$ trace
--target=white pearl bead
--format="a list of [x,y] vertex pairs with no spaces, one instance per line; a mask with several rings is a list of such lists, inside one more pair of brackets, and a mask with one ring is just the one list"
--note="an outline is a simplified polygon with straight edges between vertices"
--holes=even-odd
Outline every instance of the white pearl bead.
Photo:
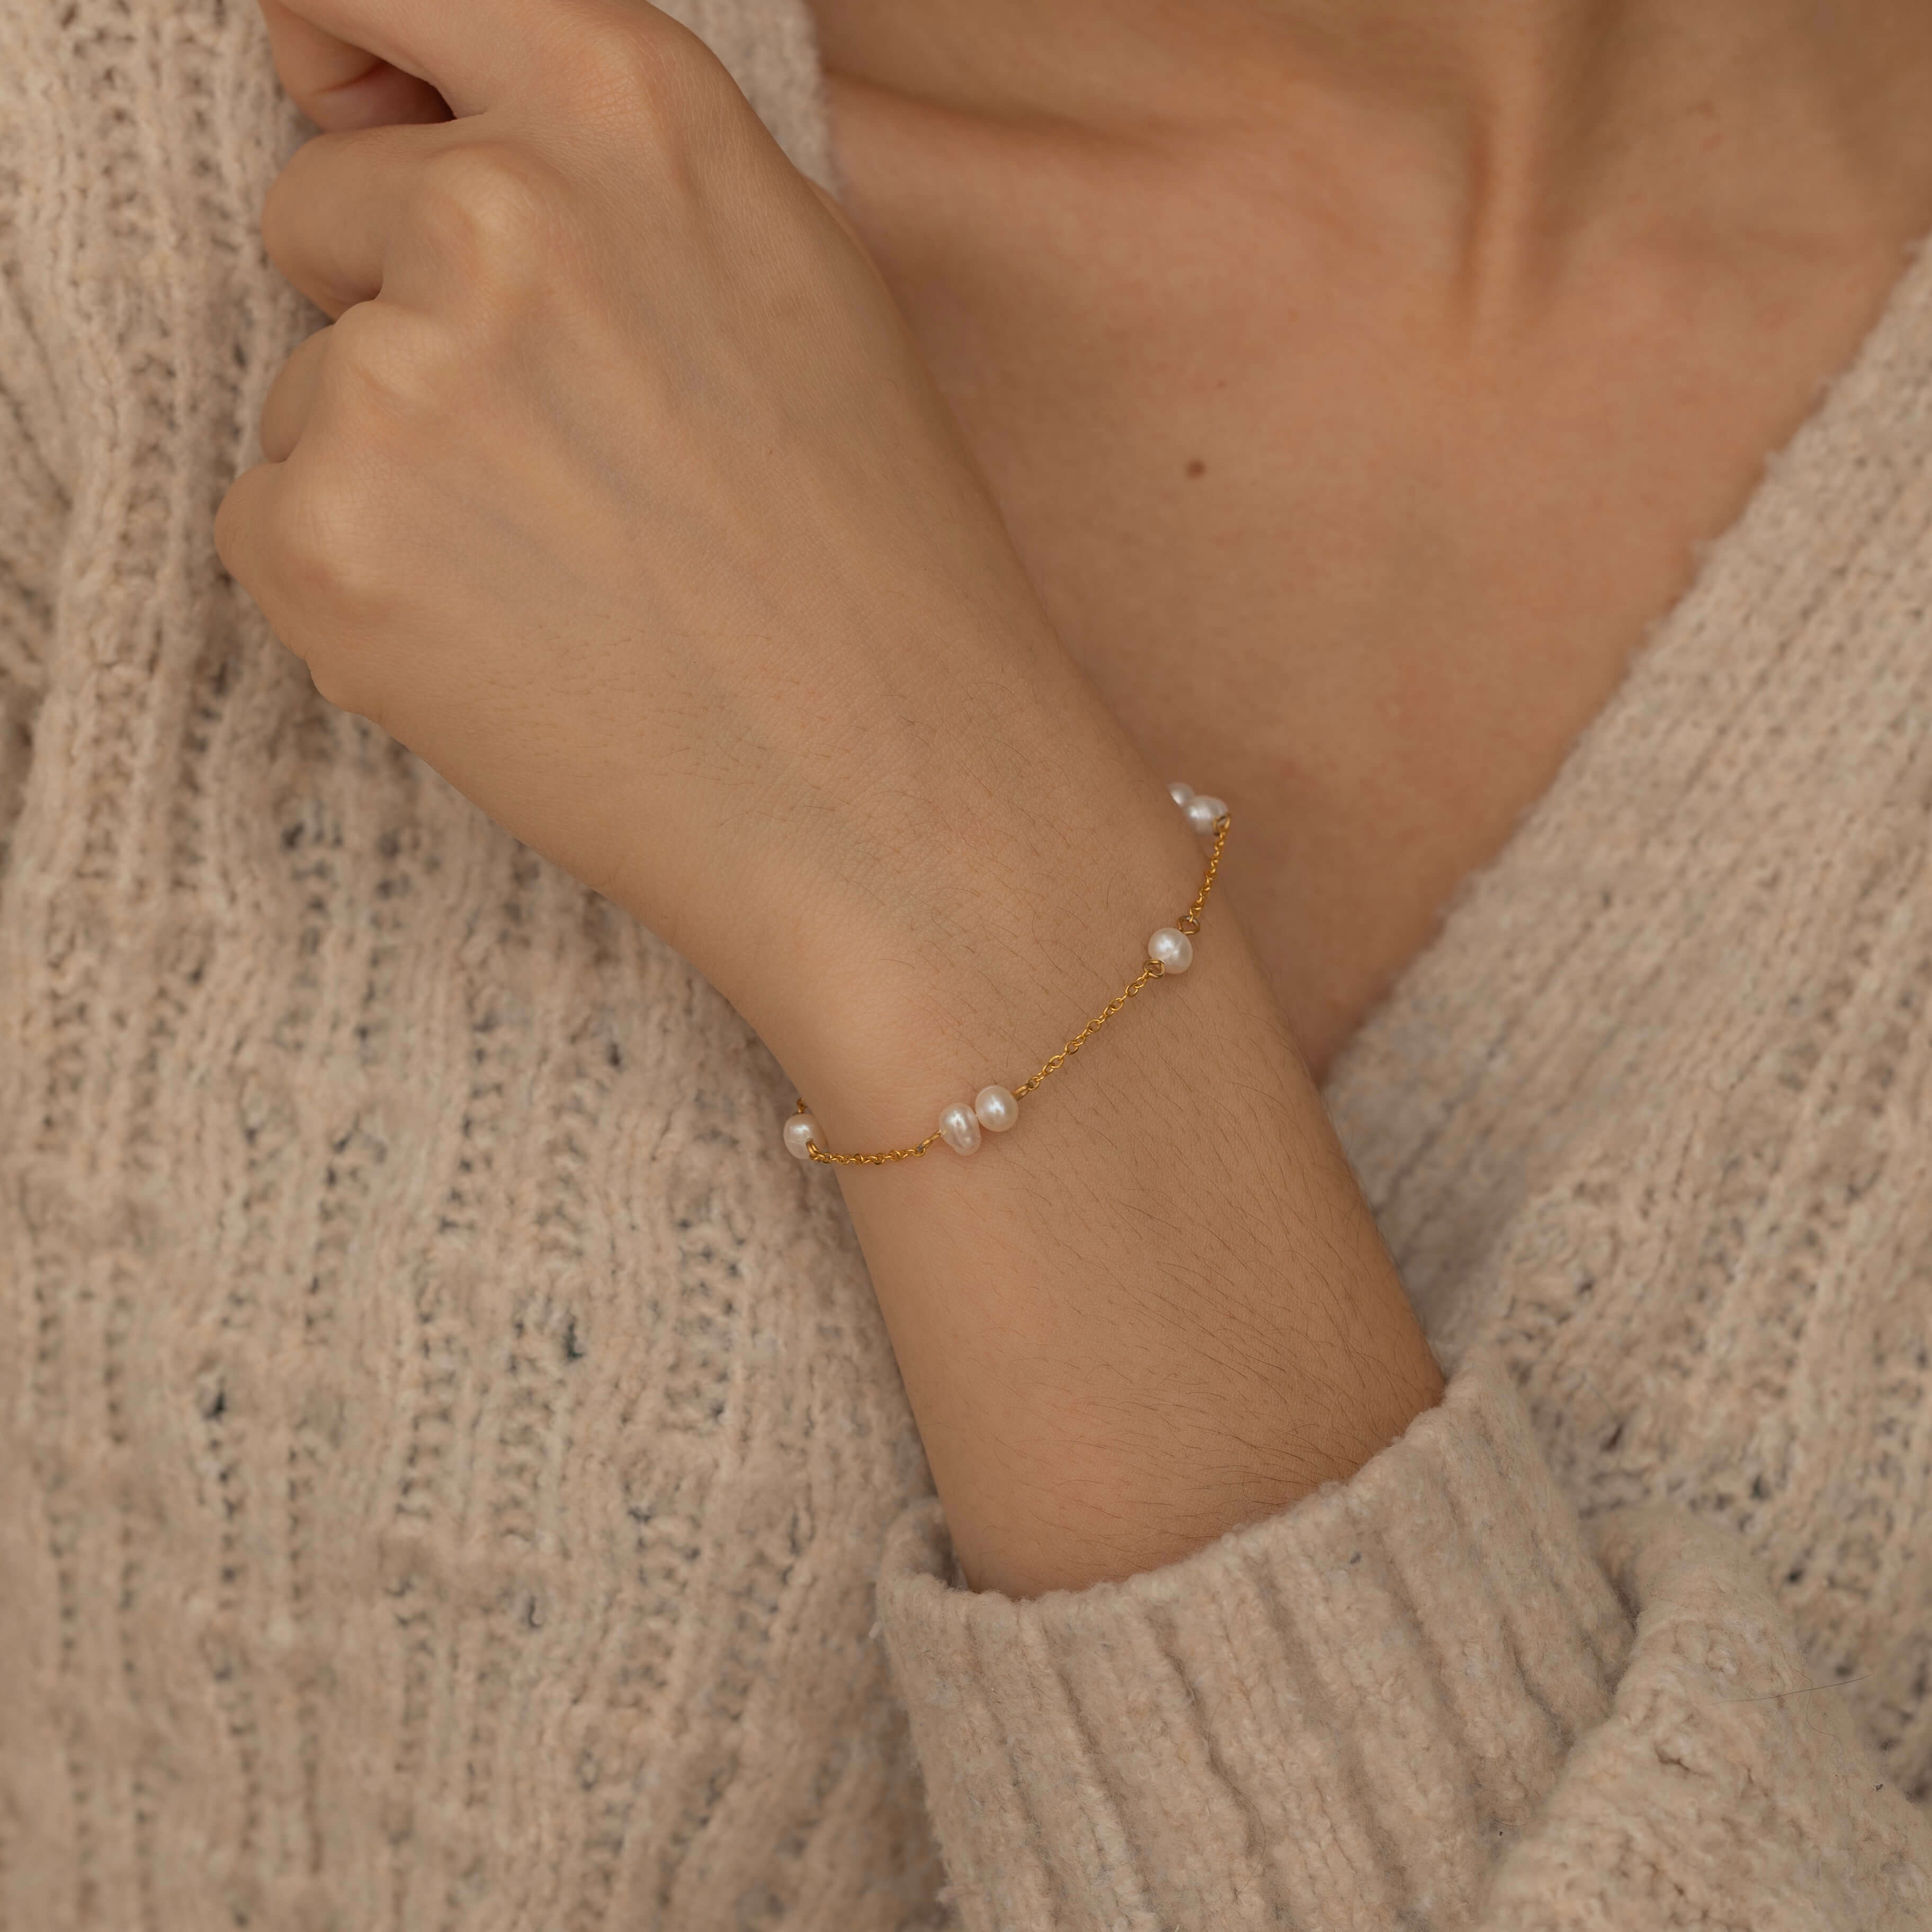
[[1226,812],[1227,808],[1222,800],[1205,795],[1196,795],[1186,801],[1182,809],[1190,826],[1198,832],[1204,834],[1213,833],[1217,820]]
[[784,1142],[788,1150],[800,1160],[810,1159],[808,1143],[817,1141],[822,1148],[823,1143],[818,1123],[808,1114],[795,1114],[786,1121],[784,1130]]
[[975,1098],[974,1111],[980,1125],[989,1132],[1003,1132],[1016,1124],[1019,1104],[1012,1091],[995,1084],[982,1089]]
[[1148,943],[1148,956],[1161,965],[1166,974],[1184,973],[1190,967],[1192,958],[1192,949],[1190,937],[1176,928],[1164,928],[1155,932]]
[[1172,797],[1177,806],[1184,807],[1195,796],[1192,788],[1185,783],[1177,782],[1169,784],[1168,788]]
[[961,1154],[969,1154],[977,1149],[981,1142],[980,1124],[972,1108],[963,1102],[952,1103],[943,1111],[938,1124],[944,1143]]

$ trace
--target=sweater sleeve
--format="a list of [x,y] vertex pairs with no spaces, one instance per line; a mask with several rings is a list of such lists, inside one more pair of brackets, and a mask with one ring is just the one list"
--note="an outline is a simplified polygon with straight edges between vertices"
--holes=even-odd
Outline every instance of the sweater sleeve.
[[899,1520],[881,1564],[880,1622],[918,1750],[962,1923],[968,1932],[1183,1932],[1183,1928],[1574,1928],[1899,1927],[1925,1924],[1932,1850],[1925,1820],[1871,1765],[1837,1699],[1814,1695],[1796,1640],[1735,1538],[1668,1510],[1621,1513],[1590,1536],[1557,1487],[1504,1370],[1479,1360],[1454,1378],[1444,1401],[1351,1479],[1156,1572],[1022,1603],[952,1587],[942,1518],[929,1502]]

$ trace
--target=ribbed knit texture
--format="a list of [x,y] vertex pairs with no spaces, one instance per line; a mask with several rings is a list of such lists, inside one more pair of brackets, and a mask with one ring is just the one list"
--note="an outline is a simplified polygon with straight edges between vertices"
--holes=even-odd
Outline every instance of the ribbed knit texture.
[[[7,394],[0,634],[10,727],[31,718],[34,741],[0,906],[0,1924],[11,1931],[208,1932],[209,1928],[900,1927],[929,1921],[938,1880],[904,1727],[875,1641],[872,1577],[886,1525],[927,1479],[862,1266],[835,1192],[809,1184],[772,1138],[790,1098],[769,1058],[709,988],[633,922],[530,854],[380,732],[325,705],[214,557],[208,518],[252,442],[266,385],[320,317],[262,260],[260,197],[305,128],[279,95],[253,3],[0,5],[0,140],[10,180],[0,380]],[[811,70],[767,58],[766,112],[813,156]]]
[[[1926,260],[1540,802],[1335,1070],[1327,1098],[1454,1382],[1449,1400],[1351,1482],[1149,1576],[1022,1606],[954,1588],[916,1434],[836,1193],[778,1147],[789,1090],[734,1014],[650,934],[512,842],[380,731],[327,706],[216,562],[208,526],[283,358],[324,320],[281,283],[259,245],[260,197],[306,128],[277,92],[256,10],[235,0],[0,0],[0,1932],[406,1928],[1895,1928],[1932,1923],[1924,1799],[1932,1790],[1932,1142],[1925,1132],[1932,962],[1932,258]],[[833,184],[809,32],[796,0],[706,0],[678,10],[718,49],[795,160]]]
[[935,1504],[901,1521],[886,1562],[885,1616],[955,1876],[988,1924],[1156,1928],[1464,1923],[1504,1836],[1513,1836],[1546,1797],[1577,1740],[1603,1721],[1630,1640],[1628,1620],[1548,1477],[1505,1378],[1479,1368],[1353,1482],[1162,1571],[1019,1606],[942,1582],[947,1555]]

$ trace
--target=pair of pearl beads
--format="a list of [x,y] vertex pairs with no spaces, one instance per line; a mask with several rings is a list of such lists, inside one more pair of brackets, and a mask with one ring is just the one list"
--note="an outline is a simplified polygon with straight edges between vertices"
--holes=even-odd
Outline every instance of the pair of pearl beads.
[[1017,1124],[1019,1102],[1010,1090],[995,1084],[981,1090],[970,1107],[964,1102],[954,1102],[943,1111],[938,1125],[944,1143],[956,1152],[964,1155],[975,1151],[981,1144],[982,1132],[1004,1132]]
[[1208,795],[1197,795],[1188,784],[1177,782],[1168,785],[1170,794],[1193,830],[1204,836],[1212,834],[1220,818],[1226,814],[1228,808],[1223,801]]
[[[962,1155],[975,1151],[981,1144],[982,1132],[1004,1132],[1017,1124],[1019,1102],[1010,1090],[996,1084],[982,1089],[971,1105],[956,1102],[943,1111],[938,1124],[940,1136],[948,1146]],[[809,1114],[796,1113],[785,1122],[782,1136],[787,1150],[800,1160],[809,1160],[813,1142],[823,1145],[818,1124]]]

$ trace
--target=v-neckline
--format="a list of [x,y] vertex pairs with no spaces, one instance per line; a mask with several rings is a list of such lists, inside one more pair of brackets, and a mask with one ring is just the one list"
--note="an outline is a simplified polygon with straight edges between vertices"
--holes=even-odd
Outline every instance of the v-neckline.
[[[1876,322],[1792,438],[1772,458],[1736,519],[1704,549],[1694,581],[1634,653],[1623,680],[1497,854],[1461,882],[1436,931],[1334,1060],[1321,1091],[1400,1262],[1407,1231],[1461,1213],[1497,1226],[1506,1202],[1460,1200],[1500,1184],[1519,1190],[1560,1151],[1567,1100],[1534,1090],[1538,1054],[1517,1039],[1533,1006],[1538,1028],[1613,1025],[1618,990],[1600,976],[1684,938],[1696,928],[1700,871],[1737,860],[1737,844],[1714,839],[1687,849],[1670,835],[1711,764],[1802,670],[1807,614],[1825,608],[1860,532],[1821,530],[1834,496],[1847,503],[1872,487],[1874,464],[1903,478],[1932,464],[1924,425],[1899,419],[1894,401],[1904,370],[1932,371],[1932,242],[1910,251]],[[1642,1042],[1604,1039],[1617,1091],[1669,1070],[1641,1066]],[[1571,1095],[1578,1120],[1604,1097]],[[1666,904],[1678,929],[1660,933],[1654,923]]]

